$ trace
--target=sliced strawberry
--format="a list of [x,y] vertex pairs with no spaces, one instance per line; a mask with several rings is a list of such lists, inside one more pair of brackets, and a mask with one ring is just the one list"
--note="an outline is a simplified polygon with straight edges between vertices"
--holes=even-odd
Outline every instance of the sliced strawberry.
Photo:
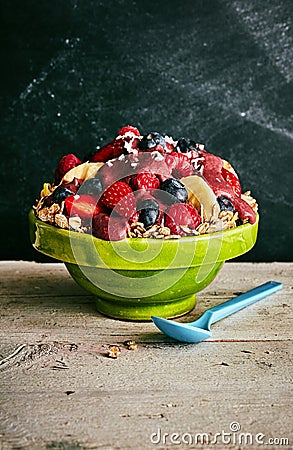
[[170,154],[166,155],[165,160],[172,173],[172,177],[180,179],[180,178],[188,176],[193,175],[195,171],[187,155],[186,155],[182,153],[173,152]]
[[84,194],[79,195],[78,194],[67,197],[65,200],[65,206],[66,210],[70,216],[78,215],[82,219],[91,219],[95,213],[96,205],[96,200],[93,196]]
[[156,175],[150,172],[146,171],[139,171],[137,175],[134,175],[134,176],[131,181],[131,186],[132,186],[134,190],[144,190],[159,189],[160,185],[160,181],[156,176]]
[[92,234],[96,237],[105,240],[110,241],[114,241],[123,240],[126,236],[127,227],[126,224],[126,220],[120,216],[110,216],[106,213],[100,212],[94,216],[92,224]]
[[78,157],[73,154],[68,154],[64,156],[63,156],[56,167],[54,179],[56,185],[60,183],[63,177],[68,171],[77,166],[81,164],[82,164],[82,162]]
[[224,168],[222,168],[222,173],[223,177],[227,182],[233,189],[236,195],[238,195],[240,198],[241,196],[241,191],[242,191],[240,182],[237,176],[233,173]]
[[99,201],[104,205],[113,210],[118,214],[129,219],[135,210],[135,206],[136,202],[132,189],[129,185],[122,181],[116,181],[105,191]]
[[180,226],[187,227],[192,230],[195,230],[201,222],[201,217],[197,210],[191,205],[186,203],[177,203],[172,205],[166,210],[165,215],[165,226],[169,227],[172,235],[173,234],[184,236],[187,234]]
[[119,136],[123,136],[129,133],[135,134],[134,135],[139,137],[140,135],[140,134],[139,130],[135,127],[129,125],[124,127],[123,127],[119,130],[118,135]]
[[119,140],[115,140],[107,144],[99,149],[93,154],[90,156],[89,161],[92,162],[105,162],[107,161],[118,157],[125,152],[124,143],[123,139],[117,139]]

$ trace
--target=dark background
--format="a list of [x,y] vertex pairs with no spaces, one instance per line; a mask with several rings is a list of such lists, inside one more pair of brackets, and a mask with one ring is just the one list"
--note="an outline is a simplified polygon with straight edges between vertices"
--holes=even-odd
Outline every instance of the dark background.
[[0,189],[1,195],[0,258],[47,260],[32,249],[28,236],[27,215],[44,182],[52,180],[54,168],[62,155],[71,152],[81,157],[113,137],[121,126],[131,124],[143,131],[161,131],[178,138],[184,135],[204,144],[208,150],[228,160],[238,171],[244,190],[250,189],[259,202],[261,220],[258,241],[254,249],[239,259],[250,261],[291,260],[293,244],[292,197],[292,79],[293,75],[292,0],[247,1],[243,0],[135,0],[101,0],[35,0],[25,1],[1,0],[1,128]]

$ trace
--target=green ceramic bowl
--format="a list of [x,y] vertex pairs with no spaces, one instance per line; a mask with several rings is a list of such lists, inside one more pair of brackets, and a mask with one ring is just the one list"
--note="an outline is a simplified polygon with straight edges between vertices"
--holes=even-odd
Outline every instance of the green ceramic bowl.
[[168,318],[184,315],[195,306],[197,293],[207,286],[215,277],[226,260],[234,258],[250,250],[256,242],[258,226],[258,218],[254,225],[247,224],[225,231],[193,237],[183,237],[177,240],[144,239],[140,238],[113,242],[101,240],[90,235],[61,229],[38,220],[32,210],[29,215],[31,241],[35,249],[44,254],[64,262],[70,274],[77,283],[95,296],[98,311],[112,317],[133,320],[150,320],[152,314]]

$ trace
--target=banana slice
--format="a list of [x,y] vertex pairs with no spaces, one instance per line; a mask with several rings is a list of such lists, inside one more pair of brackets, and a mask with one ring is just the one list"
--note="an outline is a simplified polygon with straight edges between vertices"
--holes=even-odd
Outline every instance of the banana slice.
[[223,168],[232,173],[239,179],[238,175],[235,170],[230,163],[226,160],[222,159],[223,163]]
[[191,176],[185,177],[180,180],[185,186],[187,190],[188,194],[188,202],[192,204],[201,214],[205,221],[214,221],[217,219],[220,212],[220,207],[217,201],[217,199],[213,191],[203,177],[199,175],[193,175]]
[[64,182],[71,182],[75,178],[79,179],[84,181],[95,176],[99,169],[103,166],[104,162],[100,162],[94,163],[86,162],[82,164],[75,167],[67,172],[64,176],[62,180],[62,184]]

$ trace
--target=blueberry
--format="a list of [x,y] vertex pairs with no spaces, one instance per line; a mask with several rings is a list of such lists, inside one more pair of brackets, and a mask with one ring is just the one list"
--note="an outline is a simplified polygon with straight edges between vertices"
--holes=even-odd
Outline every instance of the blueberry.
[[60,203],[65,200],[68,196],[75,195],[74,192],[69,189],[65,187],[60,186],[56,188],[52,194],[52,197],[53,203]]
[[217,200],[220,206],[220,210],[222,211],[226,210],[227,211],[233,211],[234,213],[234,207],[231,201],[227,198],[223,196],[221,196],[217,198]]
[[150,199],[144,199],[146,200],[141,200],[137,202],[137,209],[140,210],[139,218],[138,220],[143,223],[145,228],[147,228],[155,224],[159,214],[159,207],[158,203],[154,200]]
[[85,194],[96,196],[102,193],[103,192],[103,188],[102,183],[100,179],[96,177],[97,178],[90,178],[84,181],[81,186],[78,192],[80,195],[80,193]]
[[168,196],[164,196],[164,199],[167,204],[178,203],[184,203],[187,201],[188,197],[188,193],[183,183],[181,183],[178,179],[172,178],[168,178],[161,183],[161,190],[169,194]]
[[155,147],[160,144],[161,145],[165,148],[166,146],[165,138],[158,133],[156,132],[152,132],[148,134],[143,136],[143,137],[139,144],[139,148],[142,150],[147,150]]
[[151,199],[141,199],[137,201],[137,208],[138,210],[147,208],[156,209],[158,210],[159,209],[159,205],[158,204],[155,200]]
[[141,222],[143,223],[145,228],[147,228],[155,224],[159,214],[159,212],[157,209],[145,208],[147,209],[142,209],[139,215],[139,222]]
[[179,139],[177,143],[177,146],[182,153],[184,153],[194,150],[198,151],[197,147],[196,146],[196,142],[185,138],[183,137]]

